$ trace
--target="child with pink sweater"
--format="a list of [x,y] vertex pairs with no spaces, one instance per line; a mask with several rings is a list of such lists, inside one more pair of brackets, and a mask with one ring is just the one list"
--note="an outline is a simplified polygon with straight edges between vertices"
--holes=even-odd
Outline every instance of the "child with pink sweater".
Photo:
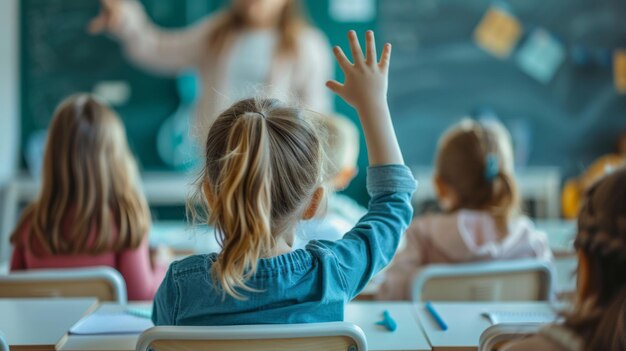
[[107,266],[117,269],[125,279],[129,300],[151,300],[164,277],[168,265],[151,263],[147,236],[150,226],[150,213],[145,199],[137,181],[137,166],[128,147],[124,128],[118,116],[105,105],[84,94],[68,97],[57,109],[50,126],[43,167],[41,192],[38,198],[26,208],[11,238],[14,249],[11,264],[11,271],[32,269]]
[[377,297],[383,300],[410,300],[411,283],[416,273],[425,265],[439,263],[465,263],[482,261],[533,258],[551,260],[552,256],[545,233],[535,229],[533,223],[526,217],[519,214],[519,203],[516,184],[513,175],[512,149],[509,135],[502,125],[493,122],[481,123],[469,120],[464,120],[448,130],[440,140],[436,162],[435,185],[439,202],[445,213],[429,214],[415,219],[407,230],[405,248],[398,254],[385,274],[385,278]]

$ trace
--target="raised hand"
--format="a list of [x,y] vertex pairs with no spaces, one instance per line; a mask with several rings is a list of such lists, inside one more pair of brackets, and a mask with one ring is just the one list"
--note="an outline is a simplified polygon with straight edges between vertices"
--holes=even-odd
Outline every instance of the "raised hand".
[[92,34],[98,34],[102,32],[118,26],[120,21],[121,15],[121,2],[126,0],[100,0],[101,6],[101,10],[97,17],[93,19],[90,23],[88,27],[88,32]]
[[374,34],[371,30],[366,32],[366,51],[364,56],[359,41],[355,32],[351,30],[348,35],[352,56],[354,63],[350,62],[340,47],[336,46],[333,50],[338,63],[345,76],[345,82],[342,84],[334,80],[328,81],[326,85],[334,92],[341,97],[349,104],[358,110],[369,108],[376,106],[386,106],[387,102],[388,71],[391,52],[391,44],[385,44],[382,53],[380,61],[378,61]]
[[392,123],[387,102],[388,73],[391,50],[391,44],[385,44],[380,61],[377,60],[375,41],[373,31],[366,32],[366,55],[364,56],[355,32],[351,30],[348,35],[354,63],[350,62],[339,46],[333,49],[338,62],[345,76],[345,82],[342,84],[336,81],[328,81],[326,85],[357,110],[365,136],[370,165],[400,164],[404,163]]

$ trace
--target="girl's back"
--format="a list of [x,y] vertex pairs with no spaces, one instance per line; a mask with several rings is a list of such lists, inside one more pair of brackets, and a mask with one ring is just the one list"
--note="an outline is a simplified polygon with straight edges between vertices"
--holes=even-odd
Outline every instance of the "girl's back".
[[11,238],[14,247],[11,269],[18,270],[44,268],[65,268],[104,265],[118,269],[125,278],[130,299],[151,299],[165,271],[161,266],[154,273],[150,265],[147,238],[150,222],[150,217],[146,201],[138,187],[136,165],[128,147],[123,126],[114,112],[88,95],[76,95],[68,98],[56,110],[49,129],[43,168],[41,191],[37,199],[26,208],[18,225]]
[[519,214],[519,201],[513,171],[512,148],[508,132],[500,125],[492,122],[480,123],[469,120],[464,120],[450,128],[441,138],[438,146],[434,184],[443,213],[425,215],[415,219],[407,231],[406,247],[395,257],[378,294],[379,299],[387,300],[410,299],[411,280],[424,265],[439,263],[464,263],[493,260],[528,258],[551,260],[552,256],[545,233],[537,230],[528,218]]
[[510,220],[508,224],[506,233],[502,233],[492,215],[487,212],[471,210],[460,210],[454,213],[446,214],[431,214],[416,219],[409,228],[407,232],[407,239],[418,241],[417,246],[422,254],[420,260],[423,264],[446,263],[457,263],[479,261],[509,259],[519,259],[533,257],[550,260],[552,257],[545,233],[537,230],[531,220],[524,216],[520,216]]
[[209,220],[215,226],[223,248],[219,254],[193,256],[172,265],[155,298],[152,317],[155,325],[204,325],[342,321],[344,305],[360,292],[371,278],[390,261],[412,215],[410,200],[416,185],[411,172],[404,164],[393,129],[386,101],[386,81],[390,48],[386,46],[379,64],[376,58],[372,32],[367,33],[367,60],[361,53],[355,32],[350,32],[353,66],[337,47],[335,54],[346,76],[345,85],[329,81],[328,86],[357,108],[366,136],[370,161],[367,186],[371,199],[367,214],[339,241],[311,241],[305,249],[291,250],[298,220],[313,218],[322,202],[326,180],[322,140],[306,111],[284,105],[276,100],[242,100],[221,114],[212,126],[207,139],[205,165],[199,180],[199,201],[192,201],[190,208],[194,213],[199,203],[210,209]]

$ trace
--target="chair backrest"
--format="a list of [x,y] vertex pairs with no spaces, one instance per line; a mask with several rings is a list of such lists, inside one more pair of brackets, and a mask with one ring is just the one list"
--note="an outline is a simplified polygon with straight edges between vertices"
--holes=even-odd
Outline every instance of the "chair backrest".
[[431,265],[427,266],[416,275],[412,287],[412,296],[414,301],[537,301],[551,300],[553,296],[553,269],[550,263],[544,261],[532,259],[523,260],[495,261],[479,263],[461,264]]
[[127,302],[126,284],[119,272],[112,267],[99,267],[59,269],[31,270],[11,273],[7,275],[0,275],[0,298],[49,297],[95,297],[102,301],[111,301],[123,304]]
[[535,334],[538,332],[542,325],[538,323],[522,323],[518,324],[499,324],[493,325],[486,329],[481,335],[479,341],[479,346],[478,351],[492,351],[499,350],[505,343],[528,336]]
[[9,351],[10,349],[7,341],[3,333],[1,331],[0,334],[0,351]]
[[237,351],[264,351],[287,350],[310,351],[316,350],[335,351],[367,351],[367,343],[364,333],[359,327],[351,323],[342,322],[293,324],[285,325],[249,325],[206,327],[191,327],[171,326],[154,327],[143,332],[140,336],[136,347],[136,351],[204,350]]

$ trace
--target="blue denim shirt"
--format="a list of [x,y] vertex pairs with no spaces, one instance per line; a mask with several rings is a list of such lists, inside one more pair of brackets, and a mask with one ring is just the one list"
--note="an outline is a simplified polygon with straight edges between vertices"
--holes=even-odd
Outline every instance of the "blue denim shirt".
[[228,325],[326,322],[343,320],[344,306],[362,290],[373,276],[389,263],[395,254],[400,238],[407,228],[412,217],[411,197],[416,188],[416,183],[409,169],[403,165],[387,165],[368,168],[367,187],[371,198],[367,213],[343,239],[336,241],[311,241],[305,248],[274,257],[260,259],[256,273],[247,281],[247,285],[261,292],[242,292],[248,300],[236,300],[222,291],[211,278],[211,268],[219,254],[195,255],[172,264],[154,299],[152,319],[155,325]]

